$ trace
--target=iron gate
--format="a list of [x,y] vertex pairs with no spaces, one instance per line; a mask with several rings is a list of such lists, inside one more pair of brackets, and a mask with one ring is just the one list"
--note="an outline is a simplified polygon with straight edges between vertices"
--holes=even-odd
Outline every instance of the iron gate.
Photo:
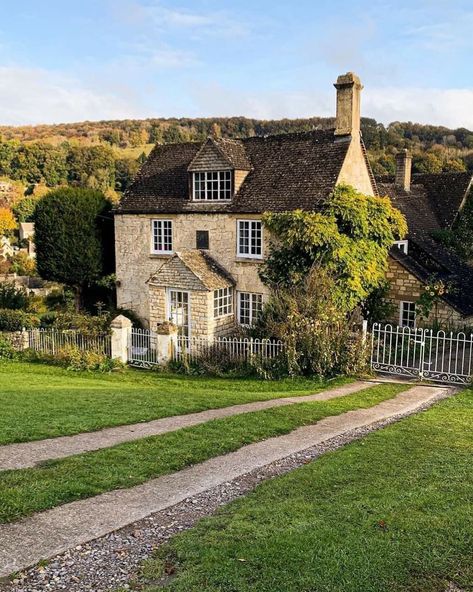
[[371,345],[371,367],[378,372],[447,383],[464,384],[471,382],[473,343],[473,334],[447,332],[428,329],[395,326],[388,324],[384,325],[376,323],[372,326]]

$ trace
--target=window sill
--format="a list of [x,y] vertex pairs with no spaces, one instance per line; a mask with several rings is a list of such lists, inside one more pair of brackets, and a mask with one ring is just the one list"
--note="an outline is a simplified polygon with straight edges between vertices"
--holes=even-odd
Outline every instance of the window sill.
[[251,257],[237,256],[236,258],[236,262],[241,263],[261,263],[264,261],[264,257]]
[[174,252],[171,252],[167,253],[151,253],[149,254],[149,258],[154,259],[166,259],[174,255]]

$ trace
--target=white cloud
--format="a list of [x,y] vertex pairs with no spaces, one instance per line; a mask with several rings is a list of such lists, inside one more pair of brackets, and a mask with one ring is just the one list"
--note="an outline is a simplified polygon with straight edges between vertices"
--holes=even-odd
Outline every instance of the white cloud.
[[[189,80],[189,94],[181,100],[165,92],[153,100],[149,93],[138,86],[134,92],[125,84],[117,85],[105,78],[89,79],[87,84],[72,76],[34,68],[0,66],[0,123],[14,125],[108,119],[142,118],[153,116],[233,116],[240,115],[264,119],[292,118],[314,116],[335,116],[335,90],[328,84],[324,90],[296,90],[289,92],[251,92],[217,85],[200,85],[194,80]],[[362,115],[387,123],[398,120],[473,129],[473,89],[438,89],[371,86],[368,81],[362,96]],[[159,67],[176,67],[192,60],[192,56],[164,48],[153,56]]]
[[83,86],[80,81],[72,77],[37,68],[13,67],[0,66],[0,120],[2,124],[26,124],[70,122],[75,121],[139,117],[139,112],[124,91],[119,95],[106,92],[102,92]]
[[[395,121],[410,121],[427,124],[442,125],[454,128],[463,126],[473,130],[473,89],[388,88],[384,87],[371,87],[367,84],[362,96],[362,116],[372,117],[386,124]],[[245,115],[251,117],[267,119],[291,118],[315,116],[335,116],[335,90],[258,93],[244,93],[214,85],[210,87],[201,87],[192,93],[199,115],[214,116]]]
[[410,121],[427,124],[442,125],[453,128],[462,127],[473,129],[473,89],[398,88],[367,88],[364,95],[363,110],[364,114],[384,122],[401,121]]

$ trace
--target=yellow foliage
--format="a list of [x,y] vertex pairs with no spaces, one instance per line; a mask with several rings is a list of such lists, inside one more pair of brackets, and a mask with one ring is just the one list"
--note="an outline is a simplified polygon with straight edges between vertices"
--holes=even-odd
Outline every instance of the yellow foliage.
[[4,207],[0,207],[0,236],[7,234],[13,231],[17,226],[15,219],[12,212],[9,208]]

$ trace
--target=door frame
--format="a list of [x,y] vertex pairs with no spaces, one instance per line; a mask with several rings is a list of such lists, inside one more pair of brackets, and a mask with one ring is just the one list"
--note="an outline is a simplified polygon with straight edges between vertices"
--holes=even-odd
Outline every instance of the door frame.
[[188,298],[187,306],[188,310],[188,334],[187,336],[190,340],[192,331],[191,314],[191,293],[189,290],[185,290],[178,288],[171,288],[167,287],[166,290],[166,319],[171,322],[171,302],[170,300],[172,292],[178,292],[187,294]]

